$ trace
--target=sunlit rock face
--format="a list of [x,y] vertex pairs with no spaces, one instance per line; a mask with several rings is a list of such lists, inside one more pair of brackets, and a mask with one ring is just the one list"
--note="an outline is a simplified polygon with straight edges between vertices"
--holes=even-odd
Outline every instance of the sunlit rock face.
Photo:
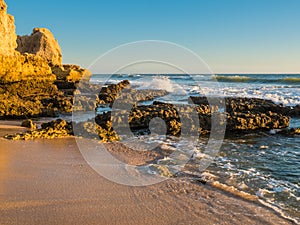
[[2,55],[9,56],[14,54],[17,46],[16,40],[17,38],[15,31],[14,17],[8,14],[7,13],[7,6],[4,0],[0,0],[0,41],[1,39],[0,46],[0,55]]
[[18,46],[17,47],[17,51],[23,54],[27,53],[36,55],[48,61],[48,63],[52,64],[53,65],[62,65],[62,54],[61,49],[58,43],[51,31],[46,28],[34,28],[32,34],[28,36],[29,35],[22,36],[18,36],[17,41]]

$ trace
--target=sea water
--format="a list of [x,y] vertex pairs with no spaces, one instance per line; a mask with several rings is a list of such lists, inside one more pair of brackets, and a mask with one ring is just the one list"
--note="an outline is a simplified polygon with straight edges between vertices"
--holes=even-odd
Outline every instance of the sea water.
[[[300,223],[300,141],[299,137],[288,137],[274,134],[274,132],[266,133],[258,133],[243,135],[224,140],[218,155],[213,162],[207,169],[208,172],[216,176],[220,182],[257,196],[265,203],[283,213],[284,215],[292,218]],[[162,89],[170,92],[166,96],[154,99],[175,104],[187,104],[187,100],[188,96],[206,96],[215,95],[241,97],[251,97],[273,100],[275,103],[287,106],[294,106],[300,104],[300,75],[267,74],[217,75],[209,75],[203,74],[193,75],[175,74],[169,75],[147,74],[132,75],[125,74],[109,76],[95,75],[91,78],[91,82],[101,84],[106,83],[116,83],[122,80],[126,79],[130,81],[132,86],[137,89]],[[150,140],[174,147],[177,143],[164,139]],[[300,119],[292,118],[290,127],[300,127]],[[217,82],[218,92],[215,91]]]

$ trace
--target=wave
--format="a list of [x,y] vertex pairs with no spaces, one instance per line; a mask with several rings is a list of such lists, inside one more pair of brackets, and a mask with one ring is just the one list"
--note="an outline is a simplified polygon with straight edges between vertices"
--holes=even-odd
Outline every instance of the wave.
[[265,84],[269,83],[272,84],[276,83],[281,84],[291,84],[300,85],[300,77],[285,77],[279,76],[281,77],[276,78],[273,76],[269,78],[263,77],[258,77],[258,75],[254,76],[244,76],[240,75],[228,76],[220,75],[216,75],[211,78],[219,82],[244,83],[260,83]]
[[219,75],[213,77],[213,79],[215,79],[220,82],[243,82],[252,80],[256,80],[250,77],[244,76],[217,76]]
[[288,77],[290,78],[285,78],[281,79],[282,82],[289,83],[300,83],[300,77]]

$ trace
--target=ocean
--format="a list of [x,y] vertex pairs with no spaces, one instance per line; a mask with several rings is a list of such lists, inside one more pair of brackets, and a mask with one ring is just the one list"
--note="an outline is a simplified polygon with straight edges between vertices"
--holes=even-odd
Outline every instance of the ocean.
[[[256,132],[256,133],[232,137],[224,140],[221,149],[211,165],[206,170],[206,172],[216,176],[218,181],[227,185],[250,194],[258,196],[261,202],[273,208],[287,217],[293,218],[293,220],[300,223],[300,141],[299,137],[289,137],[273,134],[275,133]],[[166,96],[157,98],[156,100],[177,104],[187,104],[187,100],[188,96],[196,96],[201,95],[207,96],[214,95],[256,98],[270,99],[276,103],[288,106],[294,106],[300,104],[300,75],[272,74],[236,74],[232,75],[222,74],[215,75],[197,74],[193,75],[175,74],[169,74],[165,75],[157,74],[121,74],[111,76],[95,75],[91,78],[91,82],[100,84],[115,83],[125,79],[129,80],[132,86],[137,89],[163,89],[171,93]],[[161,143],[170,146],[176,147],[176,142],[169,139],[159,138],[146,141],[150,142]],[[293,118],[289,127],[300,127],[300,118]],[[151,104],[153,101],[149,101],[138,104]],[[195,151],[201,152],[201,147]],[[218,89],[216,92],[216,83]]]

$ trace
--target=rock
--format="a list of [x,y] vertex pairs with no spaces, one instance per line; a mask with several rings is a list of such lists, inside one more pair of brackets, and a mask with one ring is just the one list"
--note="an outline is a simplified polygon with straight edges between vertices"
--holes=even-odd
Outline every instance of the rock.
[[28,120],[24,120],[21,125],[23,127],[30,128],[32,130],[36,130],[37,127],[35,123],[32,123],[34,122],[30,119],[26,119]]
[[292,128],[288,129],[285,129],[278,132],[277,134],[285,135],[286,136],[290,136],[292,137],[297,135],[298,137],[300,134],[300,128]]
[[66,137],[72,135],[73,135],[73,131],[71,122],[68,122],[64,120],[59,119],[48,123],[43,123],[41,129],[28,131],[23,133],[20,133],[12,135],[6,135],[5,137],[6,139],[15,140],[29,140],[39,138],[51,139],[56,138]]
[[102,121],[101,125],[97,124],[94,120],[90,120],[86,122],[82,122],[75,124],[72,125],[76,128],[74,128],[76,131],[76,135],[79,136],[88,138],[93,139],[99,139],[103,142],[109,142],[116,141],[120,140],[120,138],[117,134],[112,128],[112,124],[111,121],[107,120],[106,121]]
[[149,169],[153,171],[163,177],[170,178],[174,177],[174,174],[169,170],[168,166],[164,165],[160,165],[152,164],[149,167]]
[[234,113],[233,115],[229,114],[227,114],[227,124],[226,129],[228,134],[233,131],[244,131],[265,130],[269,130],[286,128],[288,127],[290,122],[290,118],[287,116],[283,116],[283,115],[271,112],[266,112],[268,113]]
[[289,115],[292,117],[300,117],[300,105],[296,105],[296,106],[290,108]]
[[0,56],[0,83],[6,83],[17,82],[32,79],[36,80],[40,80],[55,81],[56,79],[55,75],[52,74],[51,67],[49,66],[47,61],[38,56],[30,54],[21,55],[20,53],[16,53],[12,56]]
[[[290,108],[291,107],[285,107],[282,105],[275,104],[273,101],[264,99],[254,98],[231,97],[225,97],[227,98],[218,98],[214,99],[212,98],[209,100],[215,102],[222,104],[224,104],[228,113],[231,114],[235,112],[250,113],[265,113],[269,112],[269,111],[278,113],[286,116],[289,114]],[[189,101],[190,105],[192,102],[193,104],[202,105],[209,105],[208,100],[206,97],[198,96],[190,96]],[[224,101],[225,99],[225,102],[221,102]]]
[[[182,126],[187,127],[186,134],[191,134],[197,132],[201,135],[207,135],[211,129],[211,119],[213,114],[216,118],[221,114],[217,112],[217,107],[209,106],[206,98],[195,98],[197,102],[198,106],[192,105],[176,105],[155,101],[150,105],[129,105],[125,107],[132,111],[126,113],[122,108],[114,112],[113,117],[111,112],[105,113],[96,117],[96,123],[105,129],[104,123],[111,121],[113,125],[117,125],[119,131],[126,128],[129,124],[131,131],[138,133],[142,132],[150,133],[149,125],[151,120],[155,118],[160,118],[166,127],[166,134],[176,136],[184,135],[181,130]],[[258,130],[282,129],[289,126],[290,118],[281,113],[287,113],[287,109],[268,100],[249,98],[225,98],[227,108],[225,113],[227,117],[226,134],[238,132],[252,132]],[[110,86],[102,92],[102,100],[108,102],[112,105],[116,95],[116,86]],[[130,93],[135,93],[128,89],[122,91],[124,97],[124,104],[126,104],[126,99],[130,99]],[[198,115],[198,118],[192,118],[192,114]]]
[[32,33],[29,37],[28,35],[22,36],[18,36],[17,39],[17,48],[16,50],[23,54],[27,53],[32,54],[39,56],[44,59],[49,63],[53,65],[62,65],[62,56],[61,49],[59,45],[57,40],[54,37],[50,30],[49,30],[45,28],[34,28]]
[[0,47],[0,119],[8,119],[31,118],[41,116],[56,117],[59,113],[72,112],[73,102],[73,94],[80,79],[90,76],[90,72],[75,65],[62,65],[62,56],[60,47],[51,32],[45,28],[35,28],[30,36],[19,36],[18,41],[15,32],[14,18],[6,13],[6,5],[4,1],[0,0],[0,36],[1,40]]
[[74,82],[72,83],[79,82],[82,78],[84,76],[86,78],[92,75],[91,74],[87,69],[80,68],[82,67],[75,65],[64,65],[60,66],[56,65],[57,66],[52,66],[52,71],[56,76],[58,81]]
[[4,0],[0,0],[0,41],[1,39],[0,46],[0,55],[7,56],[14,55],[17,45],[16,41],[17,37],[15,31],[14,17],[8,14],[7,13],[7,6]]
[[100,91],[99,95],[99,99],[101,102],[101,104],[105,104],[112,103],[116,98],[119,93],[125,88],[130,88],[130,83],[128,80],[124,80],[116,84],[112,84],[102,88]]
[[53,117],[57,116],[58,112],[70,112],[72,109],[72,97],[65,97],[57,88],[53,83],[49,81],[29,79],[25,81],[19,82],[15,82],[4,84],[0,84],[0,119],[8,119],[31,118],[41,116]]

